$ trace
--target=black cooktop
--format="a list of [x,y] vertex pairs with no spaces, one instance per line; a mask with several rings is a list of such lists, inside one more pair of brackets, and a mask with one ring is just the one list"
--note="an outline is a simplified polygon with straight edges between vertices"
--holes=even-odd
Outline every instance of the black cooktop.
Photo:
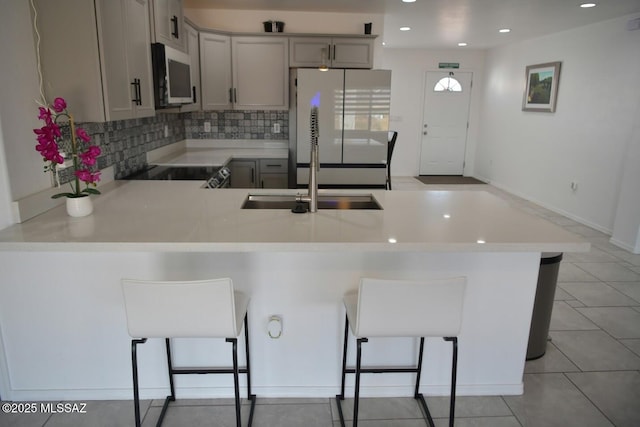
[[220,168],[218,167],[176,167],[151,165],[144,169],[121,179],[130,180],[207,180],[216,174]]

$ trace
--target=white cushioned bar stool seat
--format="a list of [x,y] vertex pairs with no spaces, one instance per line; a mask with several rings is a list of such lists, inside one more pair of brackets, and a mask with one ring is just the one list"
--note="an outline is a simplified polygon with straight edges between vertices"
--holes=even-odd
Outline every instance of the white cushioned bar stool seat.
[[[455,407],[455,392],[457,369],[457,337],[461,330],[463,308],[466,291],[466,277],[456,277],[455,278],[415,281],[362,278],[357,292],[348,293],[343,300],[346,309],[342,369],[341,393],[336,398],[342,427],[345,425],[341,404],[344,399],[345,377],[347,373],[355,373],[355,389],[353,427],[357,427],[359,397],[360,373],[417,373],[414,395],[423,409],[426,422],[433,427],[434,423],[423,396],[419,390],[425,337],[441,337],[453,344],[451,392],[449,425],[453,427]],[[370,368],[361,366],[362,350],[361,344],[368,342],[369,337],[420,337],[418,360],[415,367]],[[356,339],[357,345],[356,367],[348,369],[346,365],[349,329]]]
[[[136,345],[145,343],[148,338],[164,338],[165,342],[171,395],[167,396],[157,425],[161,425],[170,401],[175,401],[173,374],[233,374],[236,408],[236,425],[240,427],[241,423],[240,410],[239,374],[243,373],[247,375],[247,397],[252,402],[249,418],[249,427],[252,423],[256,397],[251,393],[249,343],[248,336],[247,311],[249,299],[245,294],[234,290],[233,281],[228,278],[193,281],[150,281],[123,279],[122,283],[129,336],[133,337],[131,345],[135,416],[136,427],[141,425],[139,405],[139,393]],[[171,338],[223,338],[232,345],[232,368],[173,368],[171,357]],[[245,334],[246,368],[239,368],[237,354],[237,338],[241,333],[243,325]]]

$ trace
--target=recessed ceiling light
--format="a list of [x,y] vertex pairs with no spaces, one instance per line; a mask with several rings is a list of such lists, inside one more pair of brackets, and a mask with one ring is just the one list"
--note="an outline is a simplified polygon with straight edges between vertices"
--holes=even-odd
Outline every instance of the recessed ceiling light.
[[417,0],[401,0],[405,3],[412,3],[416,1]]
[[400,31],[410,31],[411,29],[410,27],[406,26],[404,27],[400,27]]
[[467,43],[463,42],[462,42],[458,43],[459,48],[460,47],[464,47],[467,46]]
[[579,7],[584,8],[591,8],[596,6],[596,4],[594,3],[584,3],[579,5],[581,6]]
[[504,29],[500,29],[499,32],[502,33],[509,33],[511,30],[508,28],[502,28]]

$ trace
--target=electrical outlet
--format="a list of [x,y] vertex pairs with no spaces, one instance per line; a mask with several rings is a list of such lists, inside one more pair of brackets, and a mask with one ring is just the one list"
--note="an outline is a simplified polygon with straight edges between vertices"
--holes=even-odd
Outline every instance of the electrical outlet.
[[211,122],[207,121],[205,121],[204,124],[204,132],[211,132]]
[[273,133],[279,133],[281,132],[280,123],[274,123],[273,126]]

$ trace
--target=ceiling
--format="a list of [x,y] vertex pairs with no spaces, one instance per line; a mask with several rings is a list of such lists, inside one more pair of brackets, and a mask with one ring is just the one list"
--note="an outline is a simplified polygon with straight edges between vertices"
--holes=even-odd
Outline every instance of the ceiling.
[[[404,3],[400,0],[183,0],[186,8],[236,9],[253,10],[283,10],[292,11],[384,14],[384,42],[388,47],[453,48],[460,42],[468,43],[467,49],[482,49],[562,31],[629,14],[640,13],[640,0],[593,0],[598,6],[587,9],[580,8],[579,4],[588,0],[417,0],[413,3]],[[497,31],[503,28],[510,28],[511,32],[503,35]],[[403,26],[411,27],[410,31],[402,32],[398,29]]]

